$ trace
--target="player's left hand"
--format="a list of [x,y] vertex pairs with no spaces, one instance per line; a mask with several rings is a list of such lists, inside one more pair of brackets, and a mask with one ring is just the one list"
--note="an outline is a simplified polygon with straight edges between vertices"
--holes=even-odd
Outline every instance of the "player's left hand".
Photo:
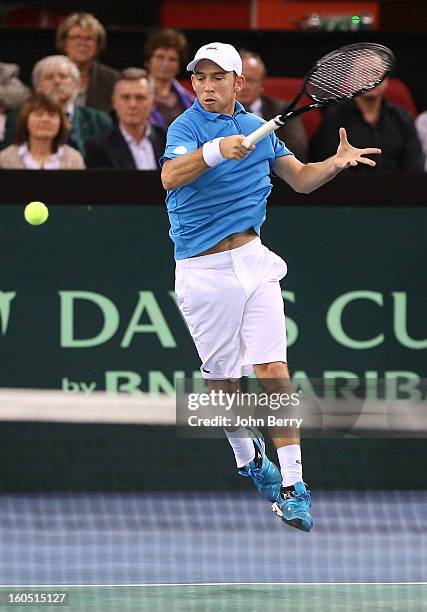
[[361,149],[353,147],[348,141],[346,131],[342,126],[339,130],[340,141],[335,158],[337,171],[340,171],[346,168],[357,166],[359,164],[363,164],[371,166],[375,166],[376,162],[364,156],[374,154],[381,154],[381,149],[377,148],[367,148]]

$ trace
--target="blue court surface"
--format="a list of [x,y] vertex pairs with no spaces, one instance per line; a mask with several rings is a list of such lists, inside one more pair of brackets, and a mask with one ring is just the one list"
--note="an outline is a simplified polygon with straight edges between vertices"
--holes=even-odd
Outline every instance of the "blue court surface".
[[[313,492],[315,526],[310,535],[285,526],[256,493],[192,493],[4,495],[0,496],[0,583],[1,609],[21,609],[6,603],[6,593],[19,591],[18,585],[32,585],[34,591],[55,592],[54,584],[69,592],[67,608],[85,610],[193,610],[197,611],[240,610],[427,610],[427,492],[379,492]],[[53,606],[27,606],[23,610],[57,608]]]

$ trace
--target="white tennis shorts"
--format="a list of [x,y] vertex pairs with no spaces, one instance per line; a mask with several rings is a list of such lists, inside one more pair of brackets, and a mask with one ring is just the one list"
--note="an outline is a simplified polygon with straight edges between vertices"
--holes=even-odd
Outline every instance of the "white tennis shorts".
[[279,361],[286,362],[286,334],[284,305],[279,282],[287,273],[287,266],[284,260],[264,246],[258,237],[241,247],[213,254],[179,260],[176,263],[176,288],[177,302],[187,324],[202,362],[201,371],[205,379],[235,379],[253,374],[253,365]]

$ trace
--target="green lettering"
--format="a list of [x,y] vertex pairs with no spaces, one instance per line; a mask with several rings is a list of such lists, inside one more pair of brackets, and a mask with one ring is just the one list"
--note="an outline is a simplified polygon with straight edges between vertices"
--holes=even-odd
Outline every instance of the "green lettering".
[[[409,399],[414,401],[418,401],[422,400],[422,394],[419,388],[420,378],[415,372],[409,371],[386,371],[385,373],[386,391],[385,396],[387,400]],[[407,394],[402,398],[401,393]]]
[[[64,348],[87,348],[97,346],[106,342],[113,336],[117,329],[119,324],[119,313],[113,302],[104,296],[98,293],[82,291],[59,291],[60,299],[60,345]],[[97,335],[90,338],[78,339],[74,338],[74,302],[77,300],[83,300],[90,301],[99,307],[103,315],[104,319],[102,329]]]
[[407,328],[407,294],[403,292],[391,292],[394,300],[394,312],[393,323],[395,336],[400,343],[407,348],[415,350],[427,349],[427,338],[418,340],[412,338],[408,335]]
[[[121,348],[127,348],[136,333],[156,333],[163,348],[176,348],[176,343],[168,325],[163,315],[156,299],[151,291],[139,291],[139,299],[132,316],[121,343]],[[149,323],[138,323],[145,311],[150,321]]]
[[[297,341],[299,333],[298,327],[295,321],[287,315],[286,316],[287,343],[288,347],[292,346]],[[282,297],[286,300],[290,301],[291,303],[295,303],[295,293],[291,291],[282,290]]]
[[384,334],[380,334],[373,338],[368,340],[357,340],[351,337],[344,331],[342,323],[342,317],[344,309],[351,301],[362,299],[370,300],[383,307],[383,299],[381,294],[377,292],[360,290],[362,291],[356,291],[348,292],[336,298],[328,309],[326,321],[328,329],[333,338],[340,344],[349,348],[362,350],[371,349],[381,344],[384,340]]

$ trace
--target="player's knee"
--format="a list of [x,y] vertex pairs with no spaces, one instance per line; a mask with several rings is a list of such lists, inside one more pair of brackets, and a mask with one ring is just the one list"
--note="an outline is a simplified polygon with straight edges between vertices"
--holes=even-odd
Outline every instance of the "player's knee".
[[258,378],[275,379],[289,379],[289,374],[287,364],[283,362],[270,362],[272,363],[260,364],[255,366],[255,372]]

